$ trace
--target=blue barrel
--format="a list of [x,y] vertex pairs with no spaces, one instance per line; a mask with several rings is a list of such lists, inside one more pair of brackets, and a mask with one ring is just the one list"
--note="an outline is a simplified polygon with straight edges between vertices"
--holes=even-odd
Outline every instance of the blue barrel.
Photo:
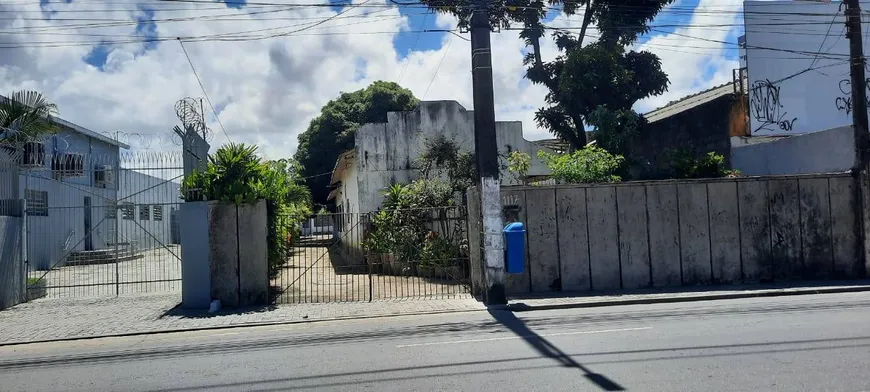
[[506,272],[512,274],[519,274],[524,272],[525,260],[525,239],[526,231],[522,222],[514,222],[508,224],[503,230],[505,241],[505,258]]

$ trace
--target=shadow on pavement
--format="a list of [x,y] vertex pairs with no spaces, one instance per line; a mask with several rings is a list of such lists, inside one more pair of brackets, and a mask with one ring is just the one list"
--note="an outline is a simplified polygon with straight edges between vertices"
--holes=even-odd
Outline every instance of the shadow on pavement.
[[571,367],[576,368],[584,372],[584,377],[602,389],[608,391],[623,391],[626,389],[603,375],[595,373],[590,370],[572,358],[550,342],[534,332],[521,320],[516,317],[511,311],[488,309],[489,313],[500,323],[510,330],[519,337],[523,339],[536,350],[543,355],[559,362],[565,367]]

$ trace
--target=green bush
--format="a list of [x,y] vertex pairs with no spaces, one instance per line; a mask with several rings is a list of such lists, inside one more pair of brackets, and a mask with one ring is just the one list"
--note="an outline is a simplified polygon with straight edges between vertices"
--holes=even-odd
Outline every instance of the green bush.
[[673,152],[671,158],[671,165],[670,169],[673,177],[678,178],[690,178],[694,179],[701,178],[710,178],[729,177],[738,175],[739,171],[727,169],[724,156],[713,152],[708,153],[699,158],[690,151],[684,149],[680,149]]
[[311,197],[307,188],[299,184],[298,164],[290,160],[264,161],[257,155],[257,146],[231,143],[220,147],[210,158],[205,171],[192,173],[186,177],[182,185],[183,197],[187,200],[213,200],[238,204],[252,203],[264,198],[267,206],[267,234],[269,271],[271,277],[276,276],[284,263],[294,240],[300,236],[301,223],[311,214]]
[[588,146],[572,153],[560,154],[553,154],[542,151],[538,151],[538,157],[543,160],[551,171],[554,179],[563,183],[595,183],[618,182],[622,178],[616,174],[625,159],[621,155],[612,154],[602,148],[594,146]]
[[510,174],[511,173],[515,180],[523,185],[526,185],[526,177],[531,165],[531,159],[530,155],[524,152],[514,150],[508,154],[507,159],[508,164],[507,168]]

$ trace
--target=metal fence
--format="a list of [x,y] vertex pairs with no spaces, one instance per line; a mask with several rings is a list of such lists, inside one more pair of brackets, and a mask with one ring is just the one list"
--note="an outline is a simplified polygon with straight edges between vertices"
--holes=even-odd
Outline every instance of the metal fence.
[[41,164],[17,165],[16,174],[0,176],[0,189],[16,189],[3,197],[0,211],[8,215],[16,214],[15,205],[26,205],[23,217],[24,242],[28,297],[82,297],[157,292],[181,292],[180,246],[178,212],[181,200],[179,190],[183,169],[181,153],[135,153],[79,154],[63,152],[47,154]]
[[278,303],[298,303],[368,301],[407,298],[451,298],[469,295],[466,213],[464,207],[447,207],[443,208],[394,211],[375,213],[347,213],[318,215],[315,223],[300,224],[299,237],[291,239],[292,243],[284,264],[272,279],[273,296]]

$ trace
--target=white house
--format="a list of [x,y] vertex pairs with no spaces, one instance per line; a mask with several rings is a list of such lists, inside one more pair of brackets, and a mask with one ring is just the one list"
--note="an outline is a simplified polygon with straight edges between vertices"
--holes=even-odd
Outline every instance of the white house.
[[[455,101],[428,101],[420,103],[415,110],[407,112],[390,112],[387,116],[387,123],[367,124],[358,129],[355,136],[355,148],[342,153],[337,160],[330,183],[336,188],[330,193],[329,200],[335,200],[337,211],[345,213],[363,213],[376,211],[383,203],[383,191],[393,183],[408,183],[419,177],[414,162],[420,155],[427,140],[437,136],[443,136],[454,141],[463,151],[474,152],[474,114]],[[522,123],[518,121],[499,121],[495,124],[499,153],[503,158],[511,151],[523,151],[532,157],[528,177],[549,175],[550,171],[536,155],[539,150],[551,151],[550,148],[525,140],[522,133]],[[502,184],[518,184],[517,180],[509,174],[503,163],[501,177]]]

